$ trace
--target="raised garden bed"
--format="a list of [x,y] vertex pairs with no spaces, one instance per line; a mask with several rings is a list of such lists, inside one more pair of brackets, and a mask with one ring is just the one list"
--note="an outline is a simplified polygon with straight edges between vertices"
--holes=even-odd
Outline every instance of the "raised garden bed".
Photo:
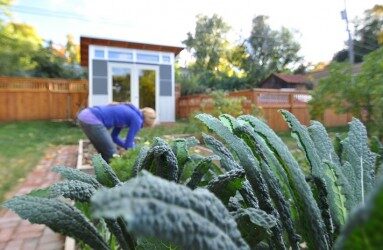
[[[94,172],[93,168],[91,164],[91,158],[94,154],[98,153],[97,152],[89,140],[85,139],[85,140],[81,139],[80,141],[79,139],[78,150],[76,169],[80,170],[90,174],[94,174]],[[65,239],[65,245],[64,250],[75,250],[76,248],[76,243],[75,239],[72,238],[67,236]]]
[[94,154],[98,153],[97,152],[89,140],[79,140],[78,155],[76,168],[85,172],[92,174],[94,173],[93,168],[91,165],[91,158]]

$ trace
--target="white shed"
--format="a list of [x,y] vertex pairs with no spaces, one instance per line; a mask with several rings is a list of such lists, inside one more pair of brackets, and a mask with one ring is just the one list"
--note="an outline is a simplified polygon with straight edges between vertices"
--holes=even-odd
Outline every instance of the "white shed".
[[91,106],[108,104],[114,101],[119,102],[128,101],[140,108],[145,107],[153,107],[157,112],[159,122],[175,122],[175,89],[174,68],[175,58],[184,48],[179,47],[113,40],[85,37],[80,37],[81,55],[81,66],[88,67],[89,83],[89,88],[88,105]]

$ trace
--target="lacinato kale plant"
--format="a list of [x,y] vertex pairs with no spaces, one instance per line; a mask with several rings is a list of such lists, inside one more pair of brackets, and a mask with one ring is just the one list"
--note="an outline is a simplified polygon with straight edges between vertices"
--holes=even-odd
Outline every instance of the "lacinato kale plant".
[[[382,179],[376,186],[376,172],[381,164],[375,152],[380,152],[379,142],[374,144],[374,153],[370,149],[366,129],[359,120],[353,119],[349,124],[349,131],[346,138],[332,141],[321,123],[314,121],[307,127],[303,125],[289,111],[280,111],[309,164],[310,172],[305,174],[295,157],[277,134],[265,123],[254,116],[246,115],[235,118],[228,115],[222,115],[217,118],[207,114],[200,114],[195,117],[208,128],[209,132],[202,135],[202,143],[193,138],[183,138],[167,141],[156,137],[150,146],[143,146],[131,167],[132,159],[129,159],[130,174],[124,174],[130,178],[123,182],[99,154],[93,157],[94,176],[73,169],[60,166],[54,168],[65,180],[43,189],[10,199],[3,205],[33,223],[45,224],[55,231],[74,238],[95,249],[270,249],[298,249],[302,248],[317,249],[372,249],[381,247],[383,238],[378,235],[383,227]],[[81,210],[72,205],[68,200],[74,200]],[[118,164],[120,170],[124,163],[120,157]],[[112,244],[118,241],[118,247]]]

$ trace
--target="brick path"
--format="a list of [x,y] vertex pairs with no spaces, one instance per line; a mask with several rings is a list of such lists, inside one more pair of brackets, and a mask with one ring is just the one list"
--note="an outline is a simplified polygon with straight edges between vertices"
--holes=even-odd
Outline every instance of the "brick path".
[[[9,210],[4,209],[0,211],[0,250],[62,250],[64,247],[64,237],[55,233],[46,226],[37,224],[32,224],[25,220],[23,220],[16,214]],[[77,158],[77,146],[59,146],[61,147],[50,148],[46,153],[44,157],[32,172],[28,175],[24,181],[11,196],[25,194],[36,188],[44,188],[59,180],[59,175],[51,171],[50,172],[51,167],[58,165],[62,165],[70,167],[75,167]]]

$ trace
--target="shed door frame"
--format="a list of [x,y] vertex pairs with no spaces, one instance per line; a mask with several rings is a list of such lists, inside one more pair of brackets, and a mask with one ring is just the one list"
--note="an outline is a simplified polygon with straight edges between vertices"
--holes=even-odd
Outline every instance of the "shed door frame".
[[113,94],[112,71],[112,67],[118,67],[130,69],[131,73],[131,102],[137,107],[142,108],[144,107],[139,107],[139,70],[155,70],[155,109],[157,113],[157,117],[159,117],[159,104],[158,106],[159,98],[159,66],[153,65],[140,64],[120,63],[112,62],[108,62],[108,100],[110,104],[113,100]]

